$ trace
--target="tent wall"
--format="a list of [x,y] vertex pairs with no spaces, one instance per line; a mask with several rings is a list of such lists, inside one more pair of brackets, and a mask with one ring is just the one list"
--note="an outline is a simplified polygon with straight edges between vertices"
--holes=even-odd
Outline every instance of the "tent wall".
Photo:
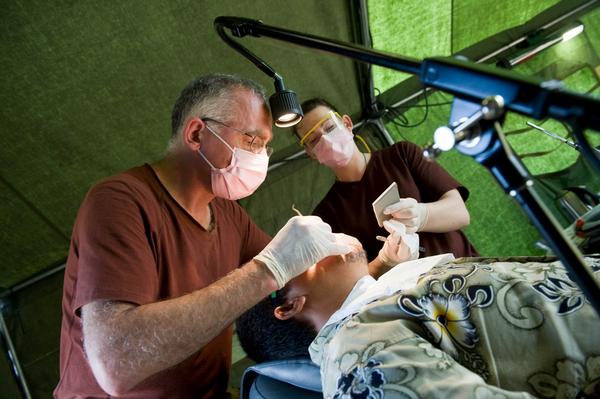
[[[545,2],[546,9],[539,3],[517,1],[502,5],[509,13],[499,13],[497,27],[503,30],[488,38],[483,38],[473,21],[487,21],[499,5],[486,2],[486,8],[469,1],[440,4],[440,12],[444,18],[431,10],[405,9],[403,13],[382,12],[382,7],[393,7],[393,3],[369,2],[373,41],[376,47],[406,55],[418,57],[450,54],[454,51],[473,60],[485,59],[491,64],[522,50],[513,43],[544,26],[559,27],[579,19],[585,26],[585,33],[567,42],[555,45],[515,68],[516,72],[541,78],[562,80],[566,88],[594,95],[599,95],[600,64],[596,48],[600,38],[597,28],[600,24],[600,9],[597,2],[586,0],[554,1]],[[465,231],[480,253],[487,256],[540,254],[544,252],[535,246],[541,237],[515,201],[506,195],[486,169],[467,156],[451,151],[440,156],[438,162],[470,190],[471,195],[467,203],[471,216],[471,224]],[[425,121],[425,102],[422,94],[422,87],[417,78],[391,71],[378,69],[375,74],[377,84],[390,87],[377,98],[387,106],[401,104],[399,110],[411,125],[424,121],[415,127],[401,127],[389,123],[388,128],[396,141],[406,139],[421,145],[431,142],[435,129],[448,123],[452,96],[439,92],[429,92],[429,107]],[[542,151],[550,151],[547,155],[522,158],[532,174],[545,174],[569,167],[575,162],[579,154],[568,146],[557,147],[557,142],[532,129],[523,129],[528,118],[512,113],[507,116],[504,127],[508,135],[508,141],[520,156]],[[429,53],[414,44],[420,41],[425,28],[440,25],[453,26],[443,34],[432,28],[433,33],[442,42],[429,47],[430,36],[424,39],[425,46],[441,53]],[[544,195],[546,204],[560,221],[567,223],[553,196]],[[537,122],[564,136],[567,132],[561,124],[551,120]],[[410,18],[420,17],[418,27],[408,23]],[[600,134],[595,134],[592,143],[600,144]],[[388,40],[401,35],[404,40]],[[470,13],[464,8],[470,5]]]
[[[213,19],[221,14],[261,19],[267,23],[351,42],[356,30],[348,1],[293,0],[217,1],[168,1],[100,2],[87,0],[75,2],[51,2],[28,0],[4,2],[0,16],[0,101],[3,105],[0,111],[0,216],[3,225],[0,240],[0,287],[14,287],[67,256],[70,234],[79,204],[92,184],[111,174],[161,157],[170,136],[170,111],[178,93],[188,81],[201,74],[216,72],[237,74],[254,79],[265,86],[269,94],[273,92],[273,81],[224,43],[213,30]],[[4,313],[34,398],[48,398],[58,379],[58,353],[62,273],[58,273],[11,296],[10,305]],[[318,54],[271,40],[248,38],[241,43],[266,61],[283,76],[287,87],[297,92],[300,99],[324,94],[351,114],[359,114],[360,108],[356,67],[352,61]],[[308,179],[315,191],[322,191],[330,181],[326,174],[316,172],[313,164],[306,175],[304,169],[288,167],[270,176],[264,187],[276,191],[257,205],[248,204],[250,212],[266,231],[273,232],[278,224],[289,216],[286,204],[293,202],[307,213],[311,209],[315,198],[306,190],[301,198],[281,186],[281,175],[286,175],[285,187],[302,187]],[[288,130],[275,129],[273,162],[298,150],[296,142]],[[19,397],[5,355],[0,353],[0,398]]]
[[[50,273],[38,280],[20,287],[16,287],[11,295],[6,297],[6,306],[3,313],[15,350],[22,371],[32,398],[49,398],[58,380],[59,370],[59,353],[61,310],[62,286],[63,274],[60,266]],[[15,379],[10,373],[3,374],[0,380],[0,397],[17,398],[21,395],[1,396],[6,392],[19,391]],[[7,359],[6,353],[2,351],[0,364]]]
[[[213,19],[220,14],[262,19],[271,24],[352,42],[353,30],[347,1],[246,1],[226,0],[217,2],[175,1],[124,2],[116,4],[90,1],[50,3],[38,0],[6,2],[0,15],[0,68],[3,72],[0,77],[0,122],[2,129],[0,140],[0,218],[4,224],[1,244],[0,287],[15,284],[65,256],[76,211],[85,193],[94,182],[116,172],[161,157],[170,134],[170,111],[176,96],[188,81],[201,74],[211,72],[234,73],[254,79],[273,92],[273,81],[224,43],[213,30]],[[284,77],[286,85],[302,98],[325,94],[353,114],[360,110],[356,69],[352,61],[326,56],[271,40],[248,38],[242,43],[273,66]],[[277,130],[274,138],[275,160],[294,150],[295,139],[286,131]]]

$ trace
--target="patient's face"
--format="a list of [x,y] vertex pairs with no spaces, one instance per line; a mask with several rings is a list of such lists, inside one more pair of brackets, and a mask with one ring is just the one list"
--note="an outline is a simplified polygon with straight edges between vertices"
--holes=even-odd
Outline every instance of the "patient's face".
[[309,323],[317,330],[321,328],[329,317],[339,308],[351,290],[360,279],[368,275],[368,264],[365,251],[360,243],[355,238],[341,234],[336,234],[336,239],[354,248],[350,253],[342,256],[331,256],[323,259],[309,268],[305,272],[288,282],[284,304],[274,309],[274,316],[282,320],[292,318]]
[[321,290],[335,289],[341,279],[352,276],[356,274],[368,274],[368,264],[365,251],[359,241],[355,238],[350,236],[344,235],[345,243],[353,246],[353,251],[345,255],[327,257],[310,267],[303,273],[288,282],[290,295],[301,295],[316,289]]

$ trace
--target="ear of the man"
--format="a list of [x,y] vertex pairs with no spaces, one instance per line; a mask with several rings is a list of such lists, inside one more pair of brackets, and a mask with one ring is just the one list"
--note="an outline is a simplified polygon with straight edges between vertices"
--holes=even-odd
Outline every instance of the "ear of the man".
[[301,312],[305,304],[306,300],[306,296],[299,296],[287,300],[284,304],[279,306],[274,309],[274,315],[277,319],[282,320],[287,320],[293,317]]
[[186,145],[194,150],[197,150],[201,147],[202,143],[203,130],[205,129],[206,124],[199,118],[190,118],[187,122],[183,129],[182,136],[183,140]]

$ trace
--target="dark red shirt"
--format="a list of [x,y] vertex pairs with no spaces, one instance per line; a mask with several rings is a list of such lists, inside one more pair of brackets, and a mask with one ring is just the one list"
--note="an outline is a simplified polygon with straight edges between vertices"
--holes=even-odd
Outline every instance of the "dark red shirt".
[[[436,163],[423,157],[421,148],[412,143],[404,141],[373,153],[361,180],[356,182],[346,182],[336,181],[324,198],[312,212],[331,225],[334,232],[340,232],[354,236],[360,240],[367,253],[368,259],[372,260],[376,257],[383,244],[375,238],[378,234],[386,237],[389,233],[383,228],[378,226],[371,203],[394,181],[398,184],[400,198],[410,197],[420,202],[436,202],[444,193],[457,188],[465,202],[470,192]],[[420,252],[421,257],[451,252],[457,257],[479,255],[461,230],[444,233],[419,232],[420,246],[425,250]]]
[[[63,314],[61,334],[60,381],[54,393],[57,398],[108,398],[96,382],[86,359],[82,344],[82,331],[79,311],[82,306],[95,300],[116,300],[142,305],[180,296],[208,286],[251,259],[270,241],[269,237],[252,222],[244,210],[235,202],[216,198],[211,203],[215,224],[215,228],[208,232],[190,216],[170,195],[148,164],[104,180],[91,189],[81,205],[74,228],[65,273],[63,299]],[[142,382],[122,398],[203,398],[224,396],[227,386],[231,361],[232,329],[230,325],[203,348],[183,362]]]

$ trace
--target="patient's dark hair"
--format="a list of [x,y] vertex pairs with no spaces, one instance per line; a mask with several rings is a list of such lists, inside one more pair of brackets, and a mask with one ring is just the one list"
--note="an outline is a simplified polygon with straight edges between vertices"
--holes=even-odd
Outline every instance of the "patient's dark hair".
[[293,318],[286,320],[279,320],[274,315],[274,309],[284,303],[287,295],[288,287],[286,286],[277,292],[275,298],[267,297],[240,316],[236,322],[236,331],[242,347],[248,356],[257,363],[274,360],[288,359],[294,357],[309,356],[308,347],[317,335],[316,330],[307,323]]

